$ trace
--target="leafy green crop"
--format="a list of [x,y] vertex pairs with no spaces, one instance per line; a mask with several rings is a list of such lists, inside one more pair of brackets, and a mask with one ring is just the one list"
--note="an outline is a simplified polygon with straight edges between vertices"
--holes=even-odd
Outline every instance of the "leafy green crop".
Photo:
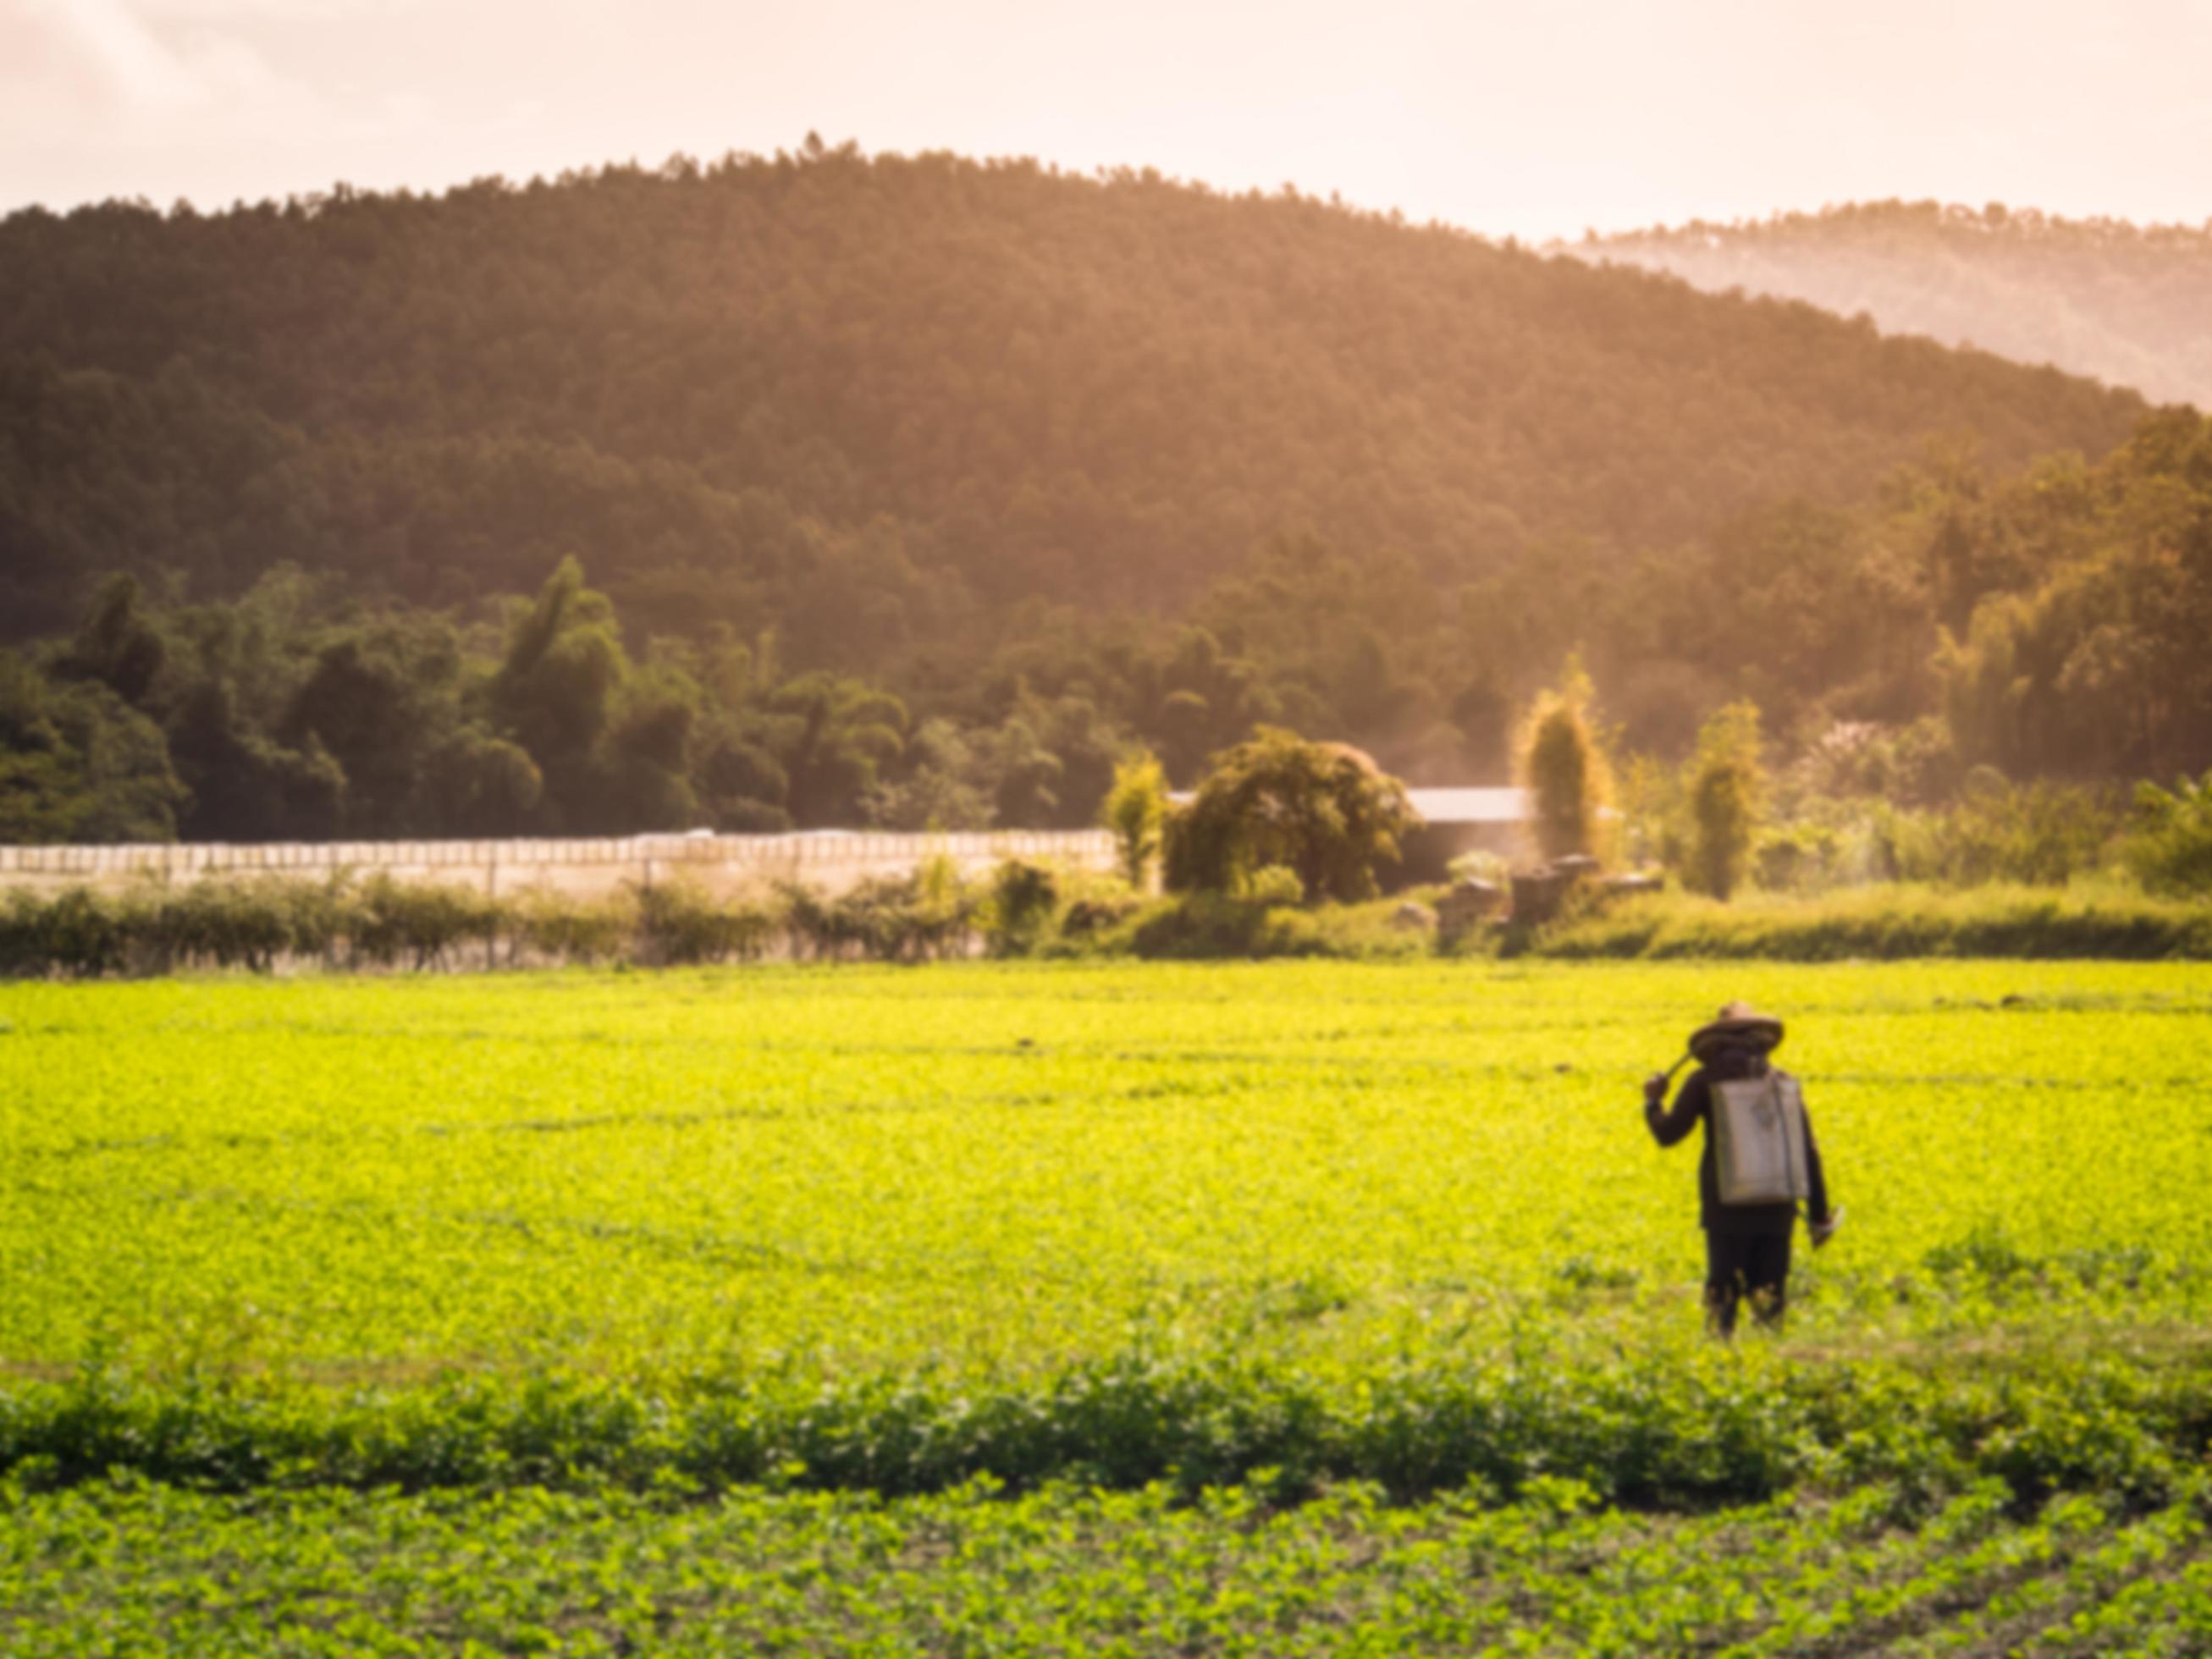
[[[146,1645],[194,1646],[237,1590],[193,1601],[186,1558],[235,1532],[260,1540],[224,1571],[292,1582],[308,1548],[278,1517],[303,1504],[340,1539],[320,1561],[363,1632],[428,1620],[448,1638],[542,1616],[549,1644],[617,1642],[631,1585],[674,1636],[988,1652],[995,1619],[1107,1576],[1045,1647],[1293,1652],[1350,1619],[1415,1648],[1528,1638],[1564,1650],[1658,1652],[1693,1639],[1794,1652],[1931,1639],[1971,1616],[2002,1645],[2083,1620],[2082,1652],[2209,1606],[2191,1505],[2212,1431],[2212,1241],[2211,969],[2189,964],[1423,964],[796,969],[4,988],[0,1004],[0,1468],[7,1475],[0,1648],[56,1651],[80,1580]],[[1826,1252],[1801,1252],[1789,1332],[1718,1349],[1698,1334],[1694,1149],[1660,1154],[1642,1129],[1636,1085],[1723,996],[1778,1008],[1849,1227]],[[898,1543],[805,1588],[687,1589],[621,1556],[586,1618],[574,1586],[489,1565],[437,1588],[405,1562],[550,1504],[542,1549],[580,1574],[603,1528],[766,1528],[799,1560],[819,1516],[953,1516],[960,1528],[1072,1527],[1084,1539],[1024,1578],[1018,1548],[966,1576],[937,1544]],[[93,1554],[53,1577],[42,1539],[96,1512],[171,1539],[161,1572],[126,1591]],[[1188,1571],[1128,1564],[1236,1491],[1275,1519],[1224,1528]],[[1661,1512],[1584,1516],[1603,1569],[1562,1565],[1572,1528],[1531,1520],[1547,1504]],[[1342,1570],[1302,1601],[1274,1546],[1298,1528]],[[1491,1541],[1470,1578],[1462,1526],[1533,1528],[1527,1583]],[[1865,1492],[1879,1511],[1829,1571],[1800,1524],[1844,1525]],[[1693,1567],[1713,1527],[1741,1570]],[[981,1501],[977,1480],[1036,1497]]]
[[1692,1651],[1762,1654],[2201,1652],[2212,1634],[2211,1565],[2200,1498],[2189,1497],[2131,1522],[2084,1498],[2016,1517],[1999,1489],[1972,1488],[1923,1517],[1880,1487],[1833,1503],[1795,1500],[1688,1518],[1596,1513],[1585,1490],[1557,1480],[1506,1506],[1470,1493],[1406,1510],[1354,1486],[1293,1509],[1272,1508],[1249,1489],[1108,1493],[1060,1486],[1010,1498],[987,1484],[921,1499],[744,1492],[704,1502],[607,1492],[400,1496],[323,1490],[237,1500],[128,1483],[0,1503],[0,1645],[19,1656],[136,1651],[298,1653],[536,1652],[1251,1655],[1512,1652],[1626,1656]]

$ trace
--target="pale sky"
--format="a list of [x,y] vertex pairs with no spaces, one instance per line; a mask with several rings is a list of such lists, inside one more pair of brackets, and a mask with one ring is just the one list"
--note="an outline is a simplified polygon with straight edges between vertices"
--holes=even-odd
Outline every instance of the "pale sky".
[[2212,214],[2212,0],[1382,0],[1221,4],[1190,0],[1065,5],[1036,0],[0,0],[0,210],[128,196],[215,206],[330,186],[440,188],[494,172],[518,179],[611,161],[795,149],[810,129],[869,150],[1030,155],[1079,169],[1127,163],[1226,188],[1281,185],[1528,240],[1898,196],[2201,225]]

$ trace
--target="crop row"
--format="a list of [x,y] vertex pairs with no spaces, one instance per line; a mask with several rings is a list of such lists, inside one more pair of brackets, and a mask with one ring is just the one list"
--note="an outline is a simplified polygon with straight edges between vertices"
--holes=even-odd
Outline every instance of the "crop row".
[[1231,1355],[1208,1363],[1127,1355],[990,1386],[920,1374],[708,1376],[628,1382],[602,1376],[487,1372],[349,1390],[260,1378],[167,1377],[143,1382],[97,1369],[67,1382],[21,1383],[0,1396],[0,1471],[30,1486],[64,1487],[121,1472],[225,1492],[312,1485],[421,1489],[532,1484],[720,1490],[750,1483],[899,1495],[945,1490],[983,1476],[1027,1488],[1064,1479],[1121,1490],[1164,1481],[1185,1489],[1263,1480],[1287,1498],[1333,1481],[1364,1480],[1405,1501],[1477,1482],[1510,1495],[1550,1476],[1573,1479],[1609,1504],[1685,1510],[1763,1498],[1801,1485],[1839,1490],[1878,1480],[1933,1493],[1995,1479],[2027,1503],[2061,1490],[2088,1491],[2139,1505],[2169,1497],[2212,1446],[2212,1368],[2056,1357],[1929,1370],[1886,1360],[1804,1365],[1775,1355],[1715,1355],[1687,1362],[1667,1356],[1587,1366],[1417,1361],[1350,1378],[1260,1365]]
[[928,1499],[891,1500],[744,1492],[703,1502],[593,1491],[421,1497],[312,1491],[237,1500],[125,1482],[35,1497],[0,1486],[0,1643],[11,1655],[416,1653],[429,1648],[526,1652],[1226,1655],[1490,1653],[1805,1655],[2008,1650],[2044,1655],[2202,1651],[2212,1632],[2202,1489],[2130,1522],[2079,1499],[2022,1515],[1986,1488],[1926,1510],[1890,1488],[1672,1519],[1599,1512],[1574,1483],[1552,1479],[1508,1506],[1472,1491],[1405,1510],[1356,1485],[1285,1510],[1249,1488],[1103,1493],[1062,1486],[1012,1498],[982,1484]]

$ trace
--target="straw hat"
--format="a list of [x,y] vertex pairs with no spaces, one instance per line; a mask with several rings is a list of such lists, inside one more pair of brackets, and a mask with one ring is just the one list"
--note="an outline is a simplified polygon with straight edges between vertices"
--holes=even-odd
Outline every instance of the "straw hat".
[[1688,1042],[1692,1054],[1703,1063],[1717,1047],[1729,1044],[1756,1045],[1769,1051],[1781,1043],[1785,1028],[1779,1018],[1759,1012],[1746,1002],[1732,1001],[1723,1006],[1717,1018],[1695,1030]]

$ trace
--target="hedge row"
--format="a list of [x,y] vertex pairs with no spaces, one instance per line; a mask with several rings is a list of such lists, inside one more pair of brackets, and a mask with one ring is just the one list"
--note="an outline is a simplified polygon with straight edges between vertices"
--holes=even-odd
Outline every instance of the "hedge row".
[[579,898],[543,891],[499,898],[453,884],[398,882],[387,876],[312,884],[275,878],[107,892],[79,885],[47,896],[18,889],[0,900],[0,975],[82,978],[217,967],[268,971],[280,963],[319,963],[330,968],[434,969],[626,961],[652,966],[751,959],[776,951],[802,957],[913,960],[972,951],[1001,930],[990,891],[955,880],[945,870],[927,869],[906,878],[868,881],[835,898],[790,883],[753,896],[720,901],[682,883],[632,886],[605,898]]
[[1678,894],[1613,900],[1530,933],[1486,924],[1439,941],[1429,911],[1401,900],[1310,907],[1206,894],[1146,900],[1117,882],[1010,860],[981,884],[961,880],[947,865],[866,883],[836,897],[790,883],[747,898],[718,901],[690,886],[664,883],[591,900],[540,892],[496,900],[463,887],[391,880],[308,884],[276,878],[108,893],[80,887],[43,896],[19,890],[0,901],[0,976],[81,977],[317,962],[332,969],[439,969],[626,962],[648,966],[758,959],[761,956],[910,962],[970,955],[1131,955],[1146,958],[1401,957],[1432,952],[1529,954],[1562,958],[1758,958],[1808,962],[1936,957],[2212,960],[2212,904],[2154,898],[2129,888],[1989,887],[1963,891],[1904,884],[1877,885],[1808,897],[1757,895],[1727,904]]
[[2212,903],[2156,898],[2118,884],[2065,888],[1997,885],[1961,890],[1889,883],[1836,891],[1814,897],[1756,895],[1726,903],[1674,893],[1626,900],[1547,928],[1524,943],[1529,953],[1566,958],[1759,958],[1804,962],[1948,957],[2057,959],[2212,960]]

